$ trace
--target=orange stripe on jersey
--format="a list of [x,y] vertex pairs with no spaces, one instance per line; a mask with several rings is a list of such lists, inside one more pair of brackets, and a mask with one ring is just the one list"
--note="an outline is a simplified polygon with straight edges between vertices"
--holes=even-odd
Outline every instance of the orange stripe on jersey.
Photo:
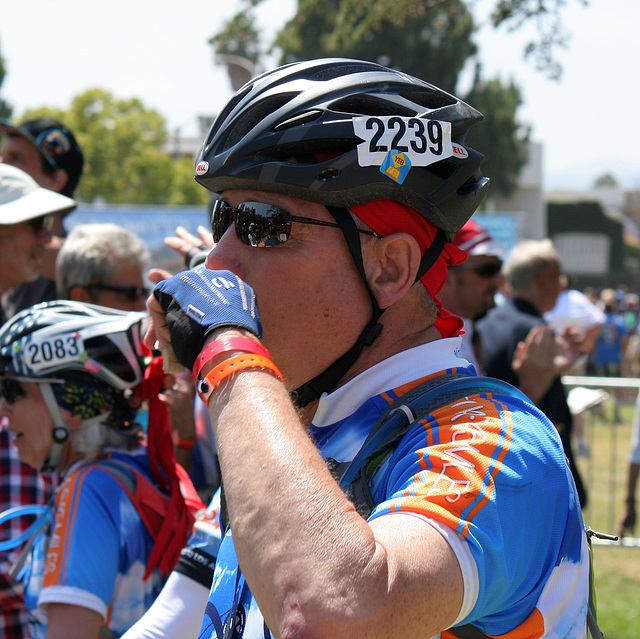
[[[491,481],[488,486],[485,497],[482,501],[478,503],[474,509],[467,515],[467,520],[472,520],[474,515],[483,507],[490,498],[494,488],[494,479],[499,472],[502,466],[502,462],[510,447],[513,434],[513,423],[511,414],[502,403],[501,406],[503,410],[504,419],[506,420],[507,426],[504,439],[504,443],[501,450],[498,455],[493,469],[491,473]],[[493,394],[489,396],[493,399]]]
[[493,491],[495,477],[500,471],[502,462],[509,449],[513,428],[513,424],[508,413],[504,419],[494,401],[477,395],[471,395],[434,411],[432,422],[422,421],[425,428],[425,449],[416,451],[421,472],[416,473],[414,481],[404,494],[389,510],[420,513],[439,520],[464,535],[468,534],[468,524],[489,500]]
[[[519,626],[513,630],[505,634],[497,635],[486,635],[495,639],[540,639],[544,633],[544,619],[542,613],[536,607],[529,617]],[[441,639],[458,639],[449,629],[441,632]]]
[[56,496],[56,512],[54,525],[50,540],[43,579],[43,587],[63,583],[66,576],[65,540],[73,529],[77,513],[79,499],[78,499],[84,479],[87,474],[87,470],[81,470],[71,475],[64,480]]
[[[379,395],[383,398],[391,405],[396,399],[401,397],[421,384],[431,379],[443,376],[447,374],[447,371],[443,372],[442,371],[435,374],[429,375],[416,380],[412,381],[393,389],[392,392],[395,393],[395,397],[386,392]],[[456,368],[451,371],[455,373],[458,369]]]

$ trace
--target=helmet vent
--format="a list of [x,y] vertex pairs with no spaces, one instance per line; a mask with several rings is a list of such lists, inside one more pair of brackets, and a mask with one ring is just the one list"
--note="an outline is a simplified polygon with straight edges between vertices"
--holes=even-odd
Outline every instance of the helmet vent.
[[399,94],[404,98],[416,104],[418,104],[431,110],[437,109],[454,104],[457,100],[453,96],[449,96],[443,92],[432,91],[427,88],[413,91],[403,91]]
[[284,121],[279,123],[272,128],[272,131],[280,131],[310,122],[322,116],[322,111],[317,109],[301,114],[297,115]]
[[209,145],[215,134],[239,102],[241,102],[251,90],[253,86],[249,85],[241,92],[235,95],[227,104],[221,113],[219,114],[211,128],[206,139],[205,146]]
[[349,74],[373,72],[380,72],[381,67],[373,63],[365,63],[349,62],[343,65],[334,63],[319,67],[317,72],[310,75],[308,79],[313,82],[318,82],[329,81],[338,78],[343,78]]
[[331,104],[331,109],[335,111],[356,115],[385,116],[398,115],[410,117],[415,116],[415,111],[401,106],[394,102],[373,96],[369,95],[353,95],[337,100]]
[[276,95],[262,100],[250,109],[246,111],[238,121],[230,126],[229,130],[223,144],[224,149],[231,147],[237,143],[250,131],[267,117],[275,112],[299,94],[296,92],[289,92]]

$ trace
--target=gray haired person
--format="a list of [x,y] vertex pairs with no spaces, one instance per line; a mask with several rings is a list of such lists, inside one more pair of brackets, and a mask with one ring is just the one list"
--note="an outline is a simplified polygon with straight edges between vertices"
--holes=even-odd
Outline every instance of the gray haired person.
[[59,298],[96,304],[128,311],[138,311],[145,310],[145,302],[148,292],[144,284],[144,273],[150,258],[149,250],[141,238],[125,228],[109,223],[102,224],[89,224],[76,226],[69,234],[65,243],[59,253],[56,264],[56,283]]

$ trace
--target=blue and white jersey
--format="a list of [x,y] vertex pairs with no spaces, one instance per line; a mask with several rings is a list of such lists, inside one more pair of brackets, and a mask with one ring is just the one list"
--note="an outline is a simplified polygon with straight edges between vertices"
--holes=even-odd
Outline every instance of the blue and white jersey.
[[[414,424],[373,477],[372,490],[376,506],[368,519],[400,513],[413,513],[444,535],[458,558],[464,582],[464,598],[455,626],[471,623],[487,634],[506,639],[553,637],[571,639],[586,639],[586,616],[588,601],[588,550],[578,499],[556,429],[536,407],[515,397],[494,391],[479,393],[456,399]],[[370,369],[321,399],[310,431],[323,457],[349,463],[360,449],[371,428],[394,400],[430,377],[453,372],[474,376],[476,370],[457,356],[459,337],[433,342],[396,355]],[[233,622],[233,637],[267,639],[271,636],[239,569],[231,531],[227,531],[221,543],[200,639],[221,639]],[[451,631],[442,631],[440,639],[453,639]],[[436,369],[428,362],[438,362],[442,368]]]
[[[53,603],[76,605],[96,611],[103,617],[105,626],[119,637],[144,614],[160,591],[163,581],[158,570],[154,571],[147,580],[143,580],[153,541],[131,500],[116,479],[107,471],[83,461],[73,465],[56,491],[51,525],[35,539],[24,577],[25,600],[29,613],[30,630],[33,639],[44,639],[47,631],[46,604]],[[124,461],[153,481],[146,453],[143,449],[134,453],[113,452],[108,456]]]

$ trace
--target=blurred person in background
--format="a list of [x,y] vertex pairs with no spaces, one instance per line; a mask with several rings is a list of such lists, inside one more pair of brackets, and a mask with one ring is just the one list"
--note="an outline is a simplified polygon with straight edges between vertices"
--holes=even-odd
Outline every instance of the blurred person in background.
[[617,534],[621,539],[626,536],[635,532],[636,520],[636,490],[640,473],[640,392],[636,400],[630,444],[629,464],[627,474],[627,481],[623,512],[619,521]]
[[128,311],[145,311],[148,292],[145,282],[145,273],[149,265],[150,253],[144,241],[135,234],[124,228],[110,223],[90,224],[76,226],[69,234],[57,257],[56,268],[56,281],[58,298],[90,303]]
[[483,363],[487,375],[504,380],[518,387],[542,410],[558,429],[578,491],[582,507],[586,507],[587,493],[573,456],[572,443],[573,418],[561,377],[582,354],[582,345],[575,332],[569,329],[561,335],[554,335],[553,328],[546,324],[543,314],[554,307],[561,290],[561,262],[551,240],[521,242],[512,249],[503,269],[510,296],[500,305],[491,310],[476,326],[481,334]]
[[[65,213],[75,208],[75,200],[41,187],[26,172],[6,164],[0,164],[0,244],[2,252],[0,263],[0,294],[24,282],[32,282],[38,277],[45,247],[52,234],[43,226],[46,216]],[[11,445],[5,419],[0,421],[0,473],[2,477],[0,495],[0,512],[23,505],[47,503],[51,488],[51,479],[43,477],[35,470],[20,461],[15,447]],[[23,600],[22,585],[9,574],[9,569],[17,557],[21,547],[12,550],[0,552],[0,636],[6,639],[23,639],[29,636],[27,628],[27,613]],[[1,528],[0,539],[17,536],[26,530],[28,522],[23,519],[13,521]],[[4,324],[5,319],[0,308],[0,325]]]
[[604,377],[622,377],[622,366],[630,332],[623,316],[620,311],[619,299],[614,289],[604,289],[600,294],[600,304],[605,316],[604,324],[595,342],[593,363],[596,375]]
[[467,253],[467,259],[463,264],[449,267],[446,282],[439,295],[443,307],[462,318],[464,322],[464,332],[459,355],[472,363],[479,375],[484,373],[480,360],[481,356],[481,346],[479,342],[479,334],[475,329],[475,322],[486,315],[489,310],[495,306],[495,296],[503,281],[501,271],[505,249],[503,245],[492,238],[489,233],[473,220],[469,220],[455,236],[453,242],[459,248]]
[[[0,118],[0,133],[4,135],[0,148],[0,162],[19,168],[28,174],[43,188],[72,197],[80,180],[84,164],[84,156],[72,131],[62,123],[54,119],[46,117],[23,122],[19,126]],[[0,301],[3,311],[7,318],[23,309],[40,302],[56,299],[55,278],[55,263],[58,251],[63,244],[66,233],[63,220],[70,211],[50,215],[45,222],[51,234],[51,238],[47,246],[40,269],[40,275],[35,281],[21,284],[12,290],[5,292]]]

